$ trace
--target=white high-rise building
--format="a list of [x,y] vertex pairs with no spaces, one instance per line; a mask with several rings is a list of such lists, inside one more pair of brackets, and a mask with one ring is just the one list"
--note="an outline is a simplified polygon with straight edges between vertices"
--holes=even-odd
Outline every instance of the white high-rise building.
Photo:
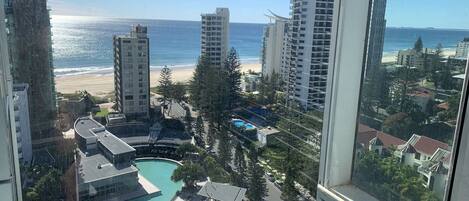
[[331,34],[334,0],[291,0],[291,26],[289,29],[289,37],[287,47],[289,48],[287,65],[289,69],[289,76],[287,90],[290,99],[307,109],[323,110],[325,97],[331,38]]
[[10,66],[6,34],[4,6],[4,2],[0,0],[0,69],[0,136],[2,140],[0,140],[0,193],[2,197],[2,200],[22,200],[20,172],[18,154],[17,150],[18,150],[15,133],[15,127],[13,107],[12,88],[12,77],[10,73]]
[[202,20],[201,45],[201,55],[208,57],[211,65],[221,67],[223,63],[226,58],[228,53],[229,43],[229,16],[230,16],[228,8],[217,8],[215,13],[203,14],[201,16]]
[[468,38],[464,38],[464,40],[458,43],[456,51],[456,58],[468,58],[469,54],[469,36]]
[[264,31],[263,41],[262,58],[262,72],[263,76],[271,78],[274,73],[282,77],[284,70],[282,69],[283,63],[285,59],[285,44],[287,36],[288,30],[288,18],[281,17],[272,13],[272,16],[267,16],[271,19],[271,23],[267,24]]
[[149,39],[147,36],[147,27],[139,25],[135,25],[129,35],[114,36],[114,70],[115,88],[117,107],[118,111],[124,114],[131,119],[149,119],[150,93],[149,55]]
[[29,86],[28,84],[13,84],[13,99],[14,109],[15,123],[16,127],[15,128],[17,140],[18,148],[18,152],[20,163],[25,164],[31,164],[32,158],[32,151],[31,134],[29,114],[28,94]]

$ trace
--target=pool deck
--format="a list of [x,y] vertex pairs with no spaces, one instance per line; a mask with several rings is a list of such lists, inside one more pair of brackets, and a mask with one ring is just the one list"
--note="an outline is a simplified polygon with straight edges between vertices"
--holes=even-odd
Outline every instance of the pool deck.
[[128,193],[117,198],[109,200],[107,201],[119,201],[130,200],[141,197],[155,194],[159,194],[161,191],[161,190],[146,179],[142,176],[143,175],[138,174],[138,182],[140,185],[137,190],[133,191],[132,193]]
[[139,176],[139,182],[142,186],[145,191],[147,192],[147,195],[151,195],[152,194],[161,192],[161,190],[141,175],[139,173],[138,178]]

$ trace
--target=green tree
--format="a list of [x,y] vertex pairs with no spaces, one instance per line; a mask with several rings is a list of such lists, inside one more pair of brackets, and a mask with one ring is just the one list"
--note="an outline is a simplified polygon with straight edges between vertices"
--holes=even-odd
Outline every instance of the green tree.
[[204,142],[204,124],[203,119],[201,115],[198,115],[195,122],[194,128],[195,132],[195,137],[194,135],[197,145],[203,147],[205,143]]
[[401,200],[435,200],[436,196],[428,188],[422,188],[423,180],[415,167],[404,165],[399,162],[399,158],[392,156],[381,158],[381,156],[374,152],[370,151],[364,151],[358,158],[357,166],[355,170],[359,185],[364,185],[363,188],[367,188],[369,192],[380,200],[389,201],[395,200],[398,198]]
[[203,136],[204,130],[204,124],[202,116],[198,115],[196,119],[195,125],[195,129],[196,135],[201,136]]
[[456,89],[456,85],[454,81],[453,74],[452,76],[451,69],[447,66],[442,68],[439,74],[439,80],[440,86],[442,89],[449,90],[459,90],[461,89]]
[[216,140],[216,131],[214,126],[212,122],[209,123],[209,128],[206,138],[206,143],[210,148],[210,150],[213,146]]
[[200,165],[192,163],[188,163],[181,166],[178,166],[178,168],[174,170],[174,171],[171,177],[172,180],[177,182],[182,180],[187,188],[194,188],[195,182],[198,180],[204,179],[206,175],[205,174],[203,169]]
[[184,106],[185,112],[185,114],[184,121],[186,125],[186,129],[189,134],[193,135],[192,125],[193,121],[192,114],[190,108],[186,106],[185,108]]
[[33,188],[29,189],[31,190],[26,193],[26,200],[59,200],[64,198],[63,190],[61,186],[61,181],[60,179],[61,175],[59,171],[55,169],[49,169],[47,174],[41,177],[36,183]]
[[459,109],[461,95],[459,91],[457,94],[453,95],[447,100],[448,106],[448,110],[443,111],[438,114],[439,119],[442,121],[448,121],[455,120],[457,117]]
[[[191,96],[198,97],[197,99],[192,98],[196,104],[201,114],[210,122],[220,128],[223,121],[227,118],[229,93],[228,86],[226,83],[227,77],[227,72],[218,68],[209,66],[205,67],[199,67],[204,71],[200,70],[200,76],[197,70],[191,83]],[[195,81],[200,79],[200,81]],[[201,87],[197,86],[200,85]]]
[[224,66],[225,64],[225,69],[227,74],[225,82],[227,84],[228,92],[227,109],[231,110],[234,109],[241,99],[241,90],[240,86],[241,82],[241,65],[238,54],[236,50],[237,49],[232,48],[228,53],[227,59],[225,61]]
[[365,80],[363,86],[363,99],[361,104],[361,108],[362,112],[368,115],[375,115],[380,107],[385,107],[390,104],[389,89],[391,80],[389,75],[386,71],[386,69],[380,68],[373,70],[368,76]]
[[193,153],[197,153],[199,152],[199,148],[198,148],[192,144],[188,143],[184,143],[177,148],[176,153],[178,155],[182,156],[183,158],[186,157],[187,154]]
[[185,100],[186,91],[186,87],[184,83],[180,82],[175,82],[177,83],[173,84],[170,92],[170,97],[179,103]]
[[422,52],[423,48],[423,43],[421,38],[420,35],[414,45],[414,48],[413,49],[418,52]]
[[206,96],[204,96],[209,98],[208,104],[209,103],[211,104],[207,108],[207,113],[210,121],[216,123],[218,129],[222,129],[221,128],[222,123],[226,122],[230,110],[229,105],[229,100],[231,96],[229,86],[225,83],[228,78],[228,74],[226,72],[219,69],[214,69],[214,73],[210,80],[211,85],[209,85]]
[[297,175],[296,173],[300,170],[299,166],[300,162],[296,155],[293,151],[289,149],[287,155],[286,160],[285,175],[286,173],[285,181],[282,187],[282,192],[281,196],[282,200],[289,201],[294,201],[298,200],[299,193],[298,192],[295,187],[295,180],[297,179]]
[[230,176],[223,168],[214,158],[210,156],[206,156],[203,161],[202,167],[203,166],[205,170],[205,171],[212,181],[216,182],[225,183],[229,183],[230,181]]
[[259,100],[257,100],[263,104],[272,104],[277,102],[276,97],[276,93],[280,86],[279,84],[280,82],[280,78],[278,74],[274,72],[271,76],[272,77],[265,76],[261,77],[261,78],[258,89],[259,89]]
[[397,94],[395,98],[394,105],[396,105],[398,109],[399,112],[405,112],[405,104],[408,103],[409,98],[408,94],[412,89],[412,84],[413,84],[418,81],[418,70],[409,66],[403,66],[403,67],[397,69],[395,80],[394,82],[398,92],[395,94]]
[[237,142],[236,144],[234,158],[234,164],[236,168],[237,171],[241,173],[244,173],[246,169],[246,161],[244,152],[240,142]]
[[234,179],[235,185],[242,187],[246,187],[246,183],[245,179],[243,175],[245,172],[247,168],[245,156],[243,149],[240,142],[238,141],[236,144],[235,149],[234,160],[234,164],[236,168],[236,172],[234,171],[233,171],[235,175],[234,174]]
[[232,149],[230,141],[230,139],[226,130],[224,129],[222,129],[219,133],[218,155],[218,156],[220,163],[224,169],[228,169],[229,165],[230,162],[231,164],[232,158]]
[[197,108],[197,109],[201,109],[205,104],[202,99],[204,94],[203,92],[207,87],[208,83],[207,82],[208,72],[210,67],[210,63],[207,57],[203,55],[199,59],[192,78],[189,83],[189,88],[190,100],[193,106]]
[[438,89],[440,87],[441,83],[440,84],[441,79],[441,75],[440,75],[442,68],[442,60],[444,59],[442,54],[443,52],[442,48],[443,48],[441,44],[439,43],[436,47],[434,56],[432,57],[429,70],[431,72],[427,72],[427,80],[431,80],[433,82],[435,89]]
[[161,71],[159,81],[158,93],[162,96],[163,100],[163,105],[166,105],[167,100],[171,97],[172,82],[171,71],[167,66],[164,66],[162,70]]
[[248,169],[248,190],[246,194],[246,197],[250,200],[254,201],[259,201],[264,200],[264,199],[267,195],[266,182],[264,178],[264,170],[258,164],[258,156],[257,151],[255,148],[251,148],[250,152],[249,153],[249,157],[250,159]]
[[24,197],[25,201],[39,201],[41,200],[39,196],[39,195],[34,188],[29,188]]
[[404,113],[397,113],[387,117],[383,123],[382,130],[387,133],[389,133],[401,139],[407,139],[411,136],[417,125],[408,114]]

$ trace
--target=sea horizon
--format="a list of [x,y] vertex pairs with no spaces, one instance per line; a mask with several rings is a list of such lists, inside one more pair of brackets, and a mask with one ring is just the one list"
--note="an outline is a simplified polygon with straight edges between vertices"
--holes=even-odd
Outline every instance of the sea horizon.
[[[150,40],[150,65],[153,70],[166,66],[173,68],[186,68],[195,66],[200,54],[200,21],[160,19],[135,19],[89,16],[52,15],[52,20],[54,71],[57,76],[84,74],[106,70],[113,68],[112,45],[112,35],[128,34],[133,24],[143,24],[148,26],[148,36]],[[469,30],[429,28],[397,27],[387,27],[386,30],[383,57],[394,57],[399,50],[411,48],[416,39],[421,35],[425,47],[434,48],[441,42],[445,50],[454,51],[457,43],[465,37],[469,37]],[[230,28],[230,46],[237,49],[241,62],[247,64],[260,63],[262,40],[265,24],[232,22]]]

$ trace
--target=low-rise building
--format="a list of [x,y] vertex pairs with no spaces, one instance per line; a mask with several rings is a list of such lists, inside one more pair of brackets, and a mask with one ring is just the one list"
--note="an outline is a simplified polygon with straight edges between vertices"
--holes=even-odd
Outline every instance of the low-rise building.
[[207,181],[202,187],[197,194],[198,195],[203,197],[208,201],[240,201],[245,200],[245,194],[247,190],[247,189],[226,184]]
[[429,48],[422,48],[424,49],[420,52],[419,52],[413,49],[401,50],[398,52],[397,63],[399,65],[414,67],[416,67],[419,69],[423,69],[424,65],[430,61],[436,56],[435,51]]
[[124,114],[118,113],[111,113],[106,116],[106,121],[107,125],[118,124],[127,122],[126,116]]
[[75,133],[75,138],[78,145],[77,164],[76,168],[77,180],[77,194],[78,200],[110,200],[114,199],[119,200],[126,200],[145,195],[155,193],[143,189],[139,181],[141,178],[138,174],[138,170],[133,164],[136,154],[136,150],[120,139],[105,129],[105,127],[90,117],[83,117],[77,119],[74,125]]
[[469,36],[468,38],[464,38],[464,40],[458,43],[456,50],[456,58],[468,58],[469,54]]
[[415,134],[407,141],[405,141],[393,136],[374,129],[362,124],[360,124],[358,129],[357,142],[360,148],[358,154],[365,150],[374,152],[380,155],[392,155],[399,158],[401,163],[407,165],[416,167],[419,174],[421,174],[424,179],[423,186],[433,191],[438,197],[442,198],[444,194],[447,180],[451,154],[449,145],[434,139],[428,137]]
[[263,146],[267,145],[269,140],[270,136],[280,133],[280,131],[272,127],[268,126],[268,127],[261,129],[260,128],[257,132],[257,136],[258,140],[261,144]]

